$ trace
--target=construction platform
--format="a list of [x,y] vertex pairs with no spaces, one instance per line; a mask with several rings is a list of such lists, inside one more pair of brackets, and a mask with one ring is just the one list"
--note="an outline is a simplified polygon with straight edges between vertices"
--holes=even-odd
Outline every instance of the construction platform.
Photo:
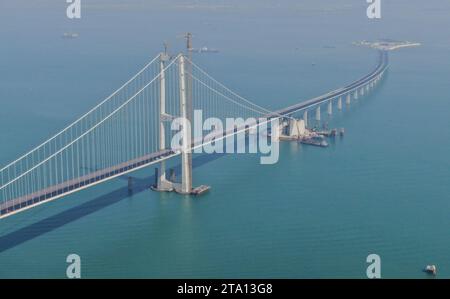
[[196,187],[191,190],[190,195],[194,195],[196,196],[201,195],[209,191],[210,190],[210,186],[205,185],[201,185],[197,187]]
[[180,194],[187,195],[191,195],[198,196],[203,194],[210,190],[210,186],[205,185],[201,185],[197,187],[191,189],[191,191],[187,193],[185,192],[183,192],[176,188],[164,189],[159,189],[155,186],[153,185],[149,188],[151,188],[151,190],[159,192],[176,192]]

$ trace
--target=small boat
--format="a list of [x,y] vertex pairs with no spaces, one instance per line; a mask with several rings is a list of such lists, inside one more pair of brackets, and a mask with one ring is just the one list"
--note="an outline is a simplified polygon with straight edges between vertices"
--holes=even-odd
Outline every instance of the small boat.
[[63,38],[75,38],[79,37],[79,34],[77,33],[72,33],[66,32],[63,34]]
[[437,271],[437,269],[435,265],[427,265],[424,270],[424,272],[434,275],[436,275]]
[[219,50],[214,48],[202,47],[200,48],[195,48],[189,49],[193,52],[200,53],[219,53]]

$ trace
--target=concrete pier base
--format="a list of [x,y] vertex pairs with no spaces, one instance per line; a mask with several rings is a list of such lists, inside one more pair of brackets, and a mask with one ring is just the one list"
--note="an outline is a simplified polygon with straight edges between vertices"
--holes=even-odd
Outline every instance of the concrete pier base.
[[[157,168],[155,168],[155,182],[153,186],[151,187],[153,191],[165,192],[169,192],[174,191],[175,187],[173,181],[166,179],[165,175],[165,173],[163,177],[161,174],[161,170]],[[175,174],[172,168],[171,173],[172,171],[171,175],[173,180],[175,179]]]

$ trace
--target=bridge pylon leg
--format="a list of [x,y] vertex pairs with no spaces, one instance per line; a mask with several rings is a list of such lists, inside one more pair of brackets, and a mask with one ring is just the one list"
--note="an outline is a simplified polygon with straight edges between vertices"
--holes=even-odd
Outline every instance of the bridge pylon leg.
[[[162,151],[166,149],[165,140],[166,138],[164,121],[164,117],[166,114],[166,89],[165,66],[165,62],[169,60],[167,53],[160,53],[160,83],[159,106],[160,109],[159,114],[159,149]],[[160,161],[160,170],[155,172],[156,178],[156,182],[152,189],[159,191],[172,191],[174,188],[173,183],[167,179],[166,172],[166,165],[165,161]]]
[[[184,120],[183,137],[182,136],[183,143],[181,151],[181,184],[175,184],[175,191],[181,194],[192,195],[199,195],[207,192],[210,188],[209,186],[203,185],[193,188],[192,177],[192,154],[191,150],[192,142],[192,133],[191,128],[193,104],[192,99],[192,79],[186,75],[186,64],[184,56],[182,54],[179,59],[180,100],[180,108],[181,116]],[[188,62],[190,67],[190,62]]]
[[184,119],[185,123],[183,139],[183,144],[181,152],[182,164],[181,166],[182,170],[181,187],[177,191],[181,193],[188,194],[192,191],[192,173],[190,167],[192,167],[190,160],[191,135],[189,122],[188,115],[187,99],[185,65],[184,55],[181,54],[179,63],[180,97],[180,107],[181,117]]

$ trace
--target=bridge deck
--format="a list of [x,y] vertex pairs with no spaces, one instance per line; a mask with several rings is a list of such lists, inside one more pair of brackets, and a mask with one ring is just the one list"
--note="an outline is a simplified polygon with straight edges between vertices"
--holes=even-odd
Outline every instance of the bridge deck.
[[378,63],[376,67],[372,72],[356,81],[344,87],[331,92],[309,100],[287,107],[276,111],[269,115],[269,117],[275,117],[281,115],[288,115],[297,111],[325,102],[329,100],[346,94],[352,91],[361,87],[370,82],[385,71],[388,65],[388,53],[385,51],[380,51]]
[[138,168],[141,168],[150,164],[153,164],[158,162],[164,158],[177,155],[174,151],[166,150],[150,154],[119,164],[115,166],[96,171],[90,174],[58,184],[42,190],[11,200],[0,205],[0,218],[10,213],[51,200],[53,198],[60,197],[101,181],[127,173]]

